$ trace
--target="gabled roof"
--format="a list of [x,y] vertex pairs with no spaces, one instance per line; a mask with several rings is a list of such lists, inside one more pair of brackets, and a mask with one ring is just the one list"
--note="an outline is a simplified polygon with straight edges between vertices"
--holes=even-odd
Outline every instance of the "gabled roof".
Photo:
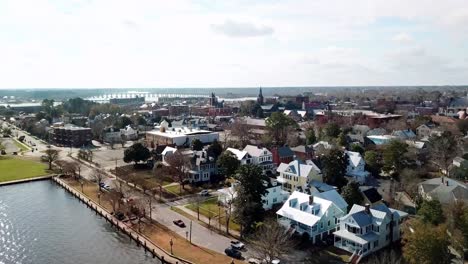
[[[309,203],[310,195],[300,192],[294,191],[283,205],[277,212],[278,215],[282,216],[306,225],[311,226],[315,225],[323,216],[333,204],[331,201],[318,197],[313,196],[313,202],[311,206]],[[319,210],[317,214],[311,213],[318,208]]]
[[291,148],[290,149],[294,152],[306,153],[313,152],[313,148],[309,147],[305,145],[301,145]]
[[278,155],[281,157],[290,157],[294,156],[294,152],[288,147],[286,146],[282,146],[284,147],[280,147],[276,150],[278,150]]
[[247,145],[243,150],[250,154],[253,157],[258,157],[264,155],[263,153],[266,151],[268,153],[265,155],[271,155],[271,153],[268,149],[264,148],[261,148],[261,149],[256,146],[251,145]]
[[[316,193],[312,194],[316,197],[319,197],[330,201],[335,204],[338,208],[347,210],[348,205],[347,203],[341,195],[334,189],[332,190],[331,190],[319,193]],[[346,211],[342,212],[345,213],[346,213]]]
[[166,146],[164,150],[162,151],[161,155],[165,156],[167,154],[171,154],[177,151],[177,149],[169,146]]
[[313,146],[314,149],[317,149],[318,147],[322,147],[326,149],[331,149],[333,146],[329,143],[325,141],[320,141],[316,143]]
[[307,177],[311,172],[312,171],[316,171],[317,173],[321,173],[317,166],[313,165],[305,164],[301,161],[299,160],[295,160],[289,163],[290,164],[281,163],[277,169],[277,172],[285,172],[294,174],[300,177]]
[[236,157],[239,161],[245,158],[248,154],[246,151],[242,151],[234,148],[227,148],[226,151],[228,151],[235,155]]
[[346,150],[346,154],[347,154],[349,158],[349,162],[354,166],[352,167],[357,167],[362,161],[363,163],[363,159],[360,153],[359,152],[347,151]]
[[365,212],[365,207],[360,205],[354,204],[347,216],[342,217],[345,218],[352,217],[356,224],[361,228],[372,223],[377,225],[381,225],[383,220],[387,217],[389,217],[393,214],[395,220],[405,217],[409,214],[395,209],[388,208],[385,204],[379,204],[375,205],[370,208],[370,213]]

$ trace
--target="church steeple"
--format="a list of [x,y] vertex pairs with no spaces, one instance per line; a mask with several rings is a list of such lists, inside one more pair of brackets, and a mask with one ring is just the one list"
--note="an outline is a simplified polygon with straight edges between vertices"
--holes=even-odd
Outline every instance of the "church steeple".
[[264,101],[264,98],[262,93],[262,89],[260,86],[259,93],[257,99],[257,103],[261,105],[263,105]]

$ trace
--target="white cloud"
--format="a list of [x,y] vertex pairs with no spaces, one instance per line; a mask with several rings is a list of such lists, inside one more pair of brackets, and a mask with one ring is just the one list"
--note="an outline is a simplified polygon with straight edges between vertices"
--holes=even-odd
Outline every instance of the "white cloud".
[[211,27],[214,32],[218,33],[223,34],[230,37],[255,37],[271,35],[274,31],[272,27],[262,25],[258,26],[251,23],[245,22],[238,22],[231,20],[227,20],[220,24],[212,24]]
[[[0,2],[0,58],[8,63],[0,64],[1,79],[0,87],[140,87],[293,85],[416,84],[424,82],[468,82],[468,77],[457,71],[468,64],[459,54],[468,54],[466,23],[468,3],[458,0],[435,1],[425,0],[372,0],[328,0],[242,1],[238,2],[222,1],[215,4],[203,4],[187,0],[137,0],[131,3],[125,0],[99,0],[89,1],[5,0]],[[395,49],[395,43],[384,41],[389,38],[406,49],[388,52]],[[447,34],[458,36],[455,43]],[[409,77],[405,71],[419,72]]]
[[414,40],[412,36],[406,33],[400,33],[396,35],[392,38],[392,40],[401,44],[405,44],[413,42],[413,40]]

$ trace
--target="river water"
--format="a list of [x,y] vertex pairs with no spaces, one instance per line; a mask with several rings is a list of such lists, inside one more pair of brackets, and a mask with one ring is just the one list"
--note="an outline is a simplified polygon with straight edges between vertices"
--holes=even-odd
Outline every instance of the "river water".
[[0,264],[82,264],[101,264],[153,263],[160,264],[160,261],[147,254],[125,235],[119,232],[70,194],[50,181],[33,182],[0,187]]

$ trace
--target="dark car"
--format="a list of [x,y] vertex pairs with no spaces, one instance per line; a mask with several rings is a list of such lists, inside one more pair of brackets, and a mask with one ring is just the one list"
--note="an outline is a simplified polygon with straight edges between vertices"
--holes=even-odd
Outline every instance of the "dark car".
[[224,251],[227,256],[232,257],[237,259],[241,259],[242,257],[242,256],[241,252],[238,251],[231,247],[227,248],[226,247],[225,251]]
[[186,227],[185,223],[183,221],[179,219],[178,220],[174,220],[173,223],[178,226],[182,228]]
[[121,212],[117,212],[115,215],[116,218],[120,221],[124,219],[125,217],[125,215]]

